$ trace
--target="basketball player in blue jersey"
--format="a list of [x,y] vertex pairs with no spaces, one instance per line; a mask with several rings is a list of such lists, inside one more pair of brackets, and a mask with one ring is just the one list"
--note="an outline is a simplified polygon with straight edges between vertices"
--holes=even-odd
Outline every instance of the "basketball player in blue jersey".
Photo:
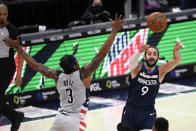
[[[110,49],[117,34],[117,33],[125,23],[124,24],[124,19],[121,19],[122,16],[117,17],[117,14],[115,17],[115,22],[111,19],[110,19],[112,26],[113,29],[108,38],[94,58],[93,58],[91,62],[86,64],[80,69],[76,58],[72,55],[67,55],[63,56],[60,60],[60,66],[62,67],[63,71],[62,71],[58,69],[51,69],[44,65],[40,63],[38,63],[31,57],[25,52],[23,50],[19,45],[19,41],[17,40],[13,41],[10,37],[6,37],[4,40],[6,43],[6,45],[12,48],[16,48],[17,52],[23,56],[23,57],[32,68],[37,71],[41,73],[45,76],[54,80],[56,84],[56,87],[59,93],[60,105],[59,112],[57,115],[52,127],[49,131],[85,131],[85,124],[82,118],[81,117],[81,110],[84,106],[83,105],[86,100],[86,88],[90,88],[91,78],[91,74],[97,69],[104,58],[107,54]],[[83,124],[83,128],[79,128],[81,123]]]
[[[152,131],[153,124],[156,118],[156,111],[154,107],[155,101],[156,96],[158,92],[160,84],[163,80],[165,75],[179,64],[181,60],[181,56],[179,52],[181,46],[179,41],[174,47],[173,50],[173,59],[159,66],[156,65],[157,62],[159,58],[159,52],[157,48],[155,47],[150,47],[149,45],[143,44],[141,46],[139,50],[130,58],[129,63],[131,71],[130,84],[127,101],[122,114],[122,118],[121,122],[126,124],[135,131]],[[145,52],[144,57],[145,62],[138,62],[139,59],[143,52]]]

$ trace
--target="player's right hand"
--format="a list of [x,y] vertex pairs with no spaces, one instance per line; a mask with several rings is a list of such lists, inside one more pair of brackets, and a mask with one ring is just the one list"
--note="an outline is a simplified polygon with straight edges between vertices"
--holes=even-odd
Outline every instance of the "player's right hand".
[[148,51],[149,45],[145,44],[142,44],[139,50],[140,53],[143,53],[144,51],[148,53]]
[[19,47],[19,45],[20,41],[18,40],[12,40],[11,37],[8,36],[3,39],[3,40],[7,46],[11,48],[15,48]]

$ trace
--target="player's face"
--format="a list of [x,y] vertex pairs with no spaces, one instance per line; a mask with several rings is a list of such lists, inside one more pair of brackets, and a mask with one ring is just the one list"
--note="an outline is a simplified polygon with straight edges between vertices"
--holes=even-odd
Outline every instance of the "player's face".
[[147,54],[146,52],[145,58],[147,66],[152,67],[154,67],[156,64],[158,60],[158,56],[159,58],[157,49],[153,48],[149,48],[149,52]]
[[100,0],[94,0],[92,4],[93,7],[98,5],[102,6],[102,1]]
[[4,25],[7,21],[8,14],[8,10],[4,9],[0,9],[0,25]]

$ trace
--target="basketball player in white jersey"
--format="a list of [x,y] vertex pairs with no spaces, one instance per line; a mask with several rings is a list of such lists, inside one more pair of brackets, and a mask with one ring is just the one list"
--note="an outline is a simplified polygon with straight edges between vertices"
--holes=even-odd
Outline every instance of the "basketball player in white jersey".
[[121,19],[121,14],[118,18],[117,13],[115,16],[115,20],[110,19],[112,26],[112,31],[100,50],[92,60],[91,62],[86,64],[80,69],[78,63],[77,59],[72,55],[67,55],[63,56],[60,60],[60,65],[63,70],[63,73],[61,70],[55,69],[51,69],[44,65],[40,63],[37,63],[34,59],[24,52],[22,48],[19,45],[19,41],[17,40],[13,41],[10,37],[6,37],[4,40],[6,43],[6,45],[12,48],[16,48],[17,52],[23,56],[23,57],[31,67],[32,68],[37,71],[41,73],[45,76],[54,80],[56,84],[56,87],[59,93],[60,103],[59,113],[57,115],[52,127],[49,131],[82,131],[86,130],[84,129],[79,128],[81,122],[80,119],[80,111],[84,102],[85,102],[86,98],[86,88],[90,88],[91,79],[91,75],[98,67],[110,49],[114,41],[118,31],[120,30],[123,25],[125,25],[124,19]]

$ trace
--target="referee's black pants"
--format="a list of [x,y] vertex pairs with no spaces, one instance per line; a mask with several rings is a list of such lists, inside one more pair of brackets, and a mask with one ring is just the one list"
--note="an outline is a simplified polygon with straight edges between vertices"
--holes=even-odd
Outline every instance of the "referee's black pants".
[[13,62],[7,62],[7,59],[0,59],[0,115],[4,115],[5,116],[12,122],[16,120],[16,117],[18,113],[13,109],[9,107],[8,106],[6,103],[5,92],[9,85],[13,77],[16,70],[15,62],[13,65]]

